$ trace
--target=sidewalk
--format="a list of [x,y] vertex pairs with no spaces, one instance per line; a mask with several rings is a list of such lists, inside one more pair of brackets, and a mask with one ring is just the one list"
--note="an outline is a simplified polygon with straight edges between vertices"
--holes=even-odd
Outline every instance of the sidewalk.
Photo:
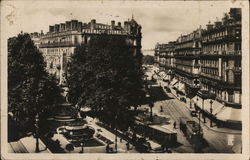
[[[99,130],[101,130],[97,133],[105,137],[113,142],[114,144],[111,145],[111,148],[112,146],[115,151],[115,141],[116,135],[112,133],[106,129],[96,124],[96,121],[89,117],[87,117],[86,120],[90,126],[94,128],[96,131]],[[130,143],[130,148],[128,151],[127,148],[126,143],[128,142],[123,139],[122,142],[120,141],[121,137],[117,136],[117,143],[118,153],[138,153],[135,149],[133,145],[132,148]]]
[[[203,123],[203,121],[201,121],[204,126],[210,130],[214,131],[215,132],[230,134],[232,134],[241,135],[242,133],[243,132],[239,130],[235,130],[226,128],[217,128],[216,126],[212,127],[211,128],[208,122],[207,123]],[[179,99],[175,93],[175,90],[173,90],[171,85],[168,85],[164,82],[162,81],[160,82],[162,87],[164,88],[162,89],[166,92],[165,93],[169,95],[170,94],[174,96],[175,98],[179,100]],[[190,99],[186,98],[186,103],[182,102],[183,103],[184,103],[186,108],[191,111],[190,106]],[[168,86],[170,88],[171,92],[172,93],[167,93],[164,87],[162,86]],[[198,117],[197,118],[198,120]]]
[[[35,151],[36,147],[36,139],[32,136],[28,137],[25,137],[16,142],[10,142],[9,145],[9,152],[18,153],[36,153]],[[51,153],[51,152],[39,138],[39,151],[38,153]]]

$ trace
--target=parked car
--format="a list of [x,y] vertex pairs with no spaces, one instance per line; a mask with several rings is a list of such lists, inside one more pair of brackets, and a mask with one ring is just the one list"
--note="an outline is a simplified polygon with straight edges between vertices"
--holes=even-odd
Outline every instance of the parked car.
[[169,87],[166,86],[164,87],[167,92],[170,93],[171,93],[171,91]]
[[181,97],[180,100],[181,101],[185,103],[186,103],[186,99],[183,97]]
[[197,112],[195,111],[191,111],[190,113],[192,117],[197,117]]

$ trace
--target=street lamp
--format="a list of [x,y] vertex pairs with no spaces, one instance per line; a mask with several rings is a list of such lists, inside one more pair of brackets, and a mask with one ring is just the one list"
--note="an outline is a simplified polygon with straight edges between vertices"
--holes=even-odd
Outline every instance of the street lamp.
[[[200,122],[201,121],[200,118],[200,110],[196,111],[198,112],[198,116],[199,124],[199,135],[201,133],[201,129]],[[195,148],[195,152],[199,151],[199,146],[196,142],[195,146],[196,144]]]
[[116,123],[115,127],[116,131],[115,136],[115,150],[117,154],[117,115],[116,113],[115,120],[115,125]]
[[213,109],[212,106],[213,102],[211,98],[210,103],[210,110],[211,116],[210,123],[210,127],[212,127],[212,113]]
[[204,99],[202,97],[203,102],[202,100],[202,108],[203,112],[202,114],[204,121],[205,124],[206,122],[206,118],[204,114]]
[[83,149],[84,145],[83,142],[80,143],[81,149],[80,153],[84,153],[84,147]]
[[192,109],[191,98],[190,96],[190,109]]
[[153,121],[153,116],[152,109],[154,105],[153,101],[152,103],[151,101],[149,105],[150,109],[150,119],[152,123]]
[[200,132],[200,128],[201,130],[200,125],[200,110],[196,111],[198,112],[198,116],[199,124],[199,134]]
[[39,135],[38,131],[39,129],[38,124],[39,120],[39,116],[38,113],[35,117],[35,131],[36,143],[36,147],[35,152],[38,153],[39,151],[39,140],[38,137],[39,139],[38,133]]

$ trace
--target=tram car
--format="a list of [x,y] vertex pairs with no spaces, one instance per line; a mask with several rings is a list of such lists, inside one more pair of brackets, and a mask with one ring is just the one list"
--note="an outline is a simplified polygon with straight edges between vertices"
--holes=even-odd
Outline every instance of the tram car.
[[203,137],[203,131],[201,126],[196,122],[188,119],[184,117],[181,117],[180,120],[180,128],[184,134],[187,138],[188,139],[190,140],[195,139],[202,139]]

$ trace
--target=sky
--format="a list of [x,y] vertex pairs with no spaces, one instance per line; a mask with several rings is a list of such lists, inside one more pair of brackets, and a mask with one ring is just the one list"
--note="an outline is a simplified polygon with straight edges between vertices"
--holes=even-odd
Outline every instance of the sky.
[[115,20],[116,22],[122,22],[122,26],[125,20],[131,19],[133,14],[135,20],[142,26],[142,49],[149,49],[154,48],[156,43],[165,43],[176,40],[181,34],[183,35],[187,34],[200,27],[205,28],[206,24],[210,21],[213,23],[216,19],[216,17],[220,20],[225,12],[229,12],[230,8],[235,6],[236,4],[230,1],[211,2],[193,1],[160,1],[154,2],[146,1],[148,2],[134,1],[121,1],[117,2],[111,1],[65,1],[22,1],[20,2],[6,1],[2,4],[3,6],[2,14],[7,32],[5,33],[8,37],[16,35],[21,31],[30,33],[33,32],[48,31],[49,25],[53,25],[57,23],[63,23],[72,19],[76,19],[84,23],[88,23],[92,19],[96,19],[97,23],[110,24],[111,20]]

